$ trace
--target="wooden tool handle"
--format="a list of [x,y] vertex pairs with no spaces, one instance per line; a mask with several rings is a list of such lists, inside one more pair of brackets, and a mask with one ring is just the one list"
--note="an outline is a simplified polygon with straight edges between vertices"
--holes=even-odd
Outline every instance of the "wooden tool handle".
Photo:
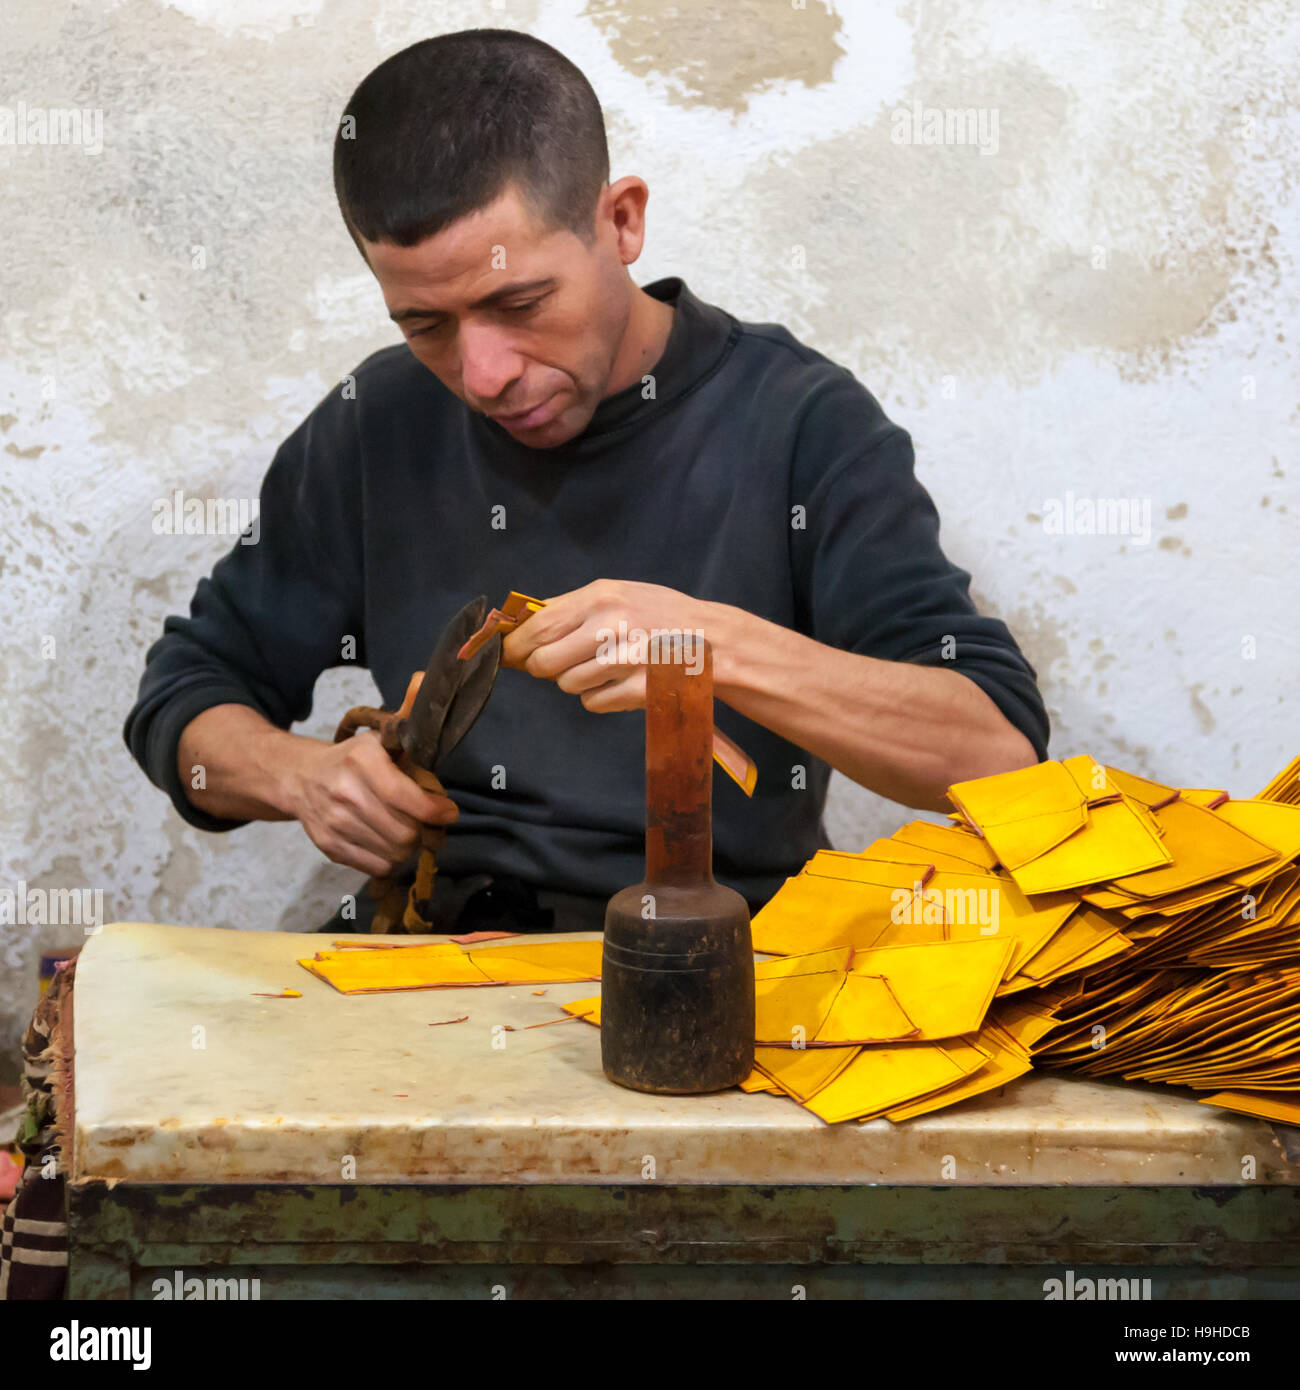
[[[406,894],[390,875],[372,877],[367,884],[368,894],[379,903],[369,928],[374,935],[399,931],[422,933],[432,928],[432,903],[434,879],[437,871],[436,856],[445,843],[445,827],[422,825],[420,833],[420,848],[415,880]],[[399,723],[408,717],[425,674],[418,671],[411,676],[401,707],[393,712],[368,706],[356,706],[344,715],[335,732],[334,743],[342,742],[362,728],[377,729],[381,742],[398,768],[423,790],[438,795],[445,795],[445,789],[433,771],[416,766],[401,746],[398,731]]]

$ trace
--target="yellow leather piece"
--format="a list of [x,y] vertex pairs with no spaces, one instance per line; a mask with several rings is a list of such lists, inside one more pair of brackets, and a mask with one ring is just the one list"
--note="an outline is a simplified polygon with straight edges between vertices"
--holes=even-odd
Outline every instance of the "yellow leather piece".
[[885,947],[855,952],[850,973],[884,976],[904,1013],[918,1026],[918,1040],[936,1040],[978,1031],[1014,947],[1006,938],[991,937],[977,940]]
[[899,921],[891,921],[878,933],[870,944],[872,948],[886,946],[913,945],[944,942],[950,939],[951,929],[942,919],[942,910],[930,911],[928,902],[923,902],[921,912],[912,914]]
[[950,1047],[946,1044],[905,1043],[894,1046],[863,1048],[855,1059],[806,1103],[805,1107],[828,1123],[873,1118],[894,1107],[940,1090],[967,1076],[988,1060],[988,1053],[967,1043]]
[[816,1043],[869,1043],[913,1039],[919,1035],[918,1027],[902,1008],[887,980],[883,977],[850,972],[844,979],[815,1037]]
[[801,1045],[815,1038],[844,982],[845,974],[841,969],[755,980],[755,1037],[760,1043],[776,1046]]
[[576,1000],[560,1006],[565,1012],[572,1015],[586,1015],[584,1021],[600,1027],[601,995],[594,995],[583,999]]
[[980,831],[1023,892],[1033,894],[1105,884],[1122,875],[1137,873],[1172,862],[1172,856],[1162,845],[1151,814],[1141,802],[1126,797],[1106,768],[1084,754],[1061,763],[1041,763],[1032,767],[952,785],[948,797]]
[[816,973],[826,970],[846,971],[853,954],[851,946],[839,946],[817,951],[756,962],[754,972],[756,981],[774,979],[794,975]]
[[1002,774],[957,783],[948,788],[948,797],[970,822],[977,826],[1000,861],[1010,872],[1036,859],[1074,835],[1087,824],[1086,798],[1065,766],[1058,762],[1049,761]]
[[1078,890],[1078,897],[1088,905],[1104,911],[1124,911],[1139,915],[1148,914],[1159,905],[1159,901],[1147,902],[1131,893],[1105,888],[1092,887]]
[[[567,972],[570,979],[600,978],[602,965],[602,941],[550,942],[546,941],[528,942],[517,939],[499,946],[470,948],[471,959],[489,974],[501,973],[500,961],[520,962],[527,966]],[[520,983],[528,982],[519,978]]]
[[1236,874],[1274,859],[1275,851],[1238,828],[1225,815],[1180,800],[1151,811],[1161,834],[1164,848],[1173,855],[1173,863],[1137,874],[1111,879],[1109,890],[1148,899],[1200,885]]
[[1133,942],[1110,923],[1087,928],[1088,919],[1080,915],[1091,910],[1084,907],[1059,935],[1017,974],[1008,979],[997,991],[1000,999],[1028,989],[1039,990],[1065,977],[1096,968],[1131,949]]
[[933,850],[968,862],[978,869],[991,870],[997,866],[997,857],[987,841],[969,831],[955,827],[916,820],[896,831],[887,841],[876,841],[877,845],[899,844]]
[[1180,792],[1182,799],[1209,809],[1215,809],[1217,805],[1228,798],[1228,792],[1223,789],[1182,788]]
[[924,882],[927,877],[925,865],[907,861],[887,861],[869,857],[824,850],[817,852],[804,868],[803,875],[847,881],[870,887],[895,891],[912,891],[918,882]]
[[1121,795],[1119,800],[1088,806],[1086,827],[1037,859],[1010,872],[1020,888],[1029,895],[1113,882],[1116,878],[1172,863],[1172,856],[1162,843],[1149,811]]
[[988,1019],[995,1020],[1020,1046],[1032,1053],[1036,1044],[1058,1025],[1053,1014],[1015,999],[998,1002]]
[[1117,932],[1082,955],[1075,958],[1046,977],[1039,980],[1040,986],[1048,984],[1067,975],[1080,971],[1094,969],[1098,966],[1126,952],[1133,944],[1123,933]]
[[449,943],[388,949],[323,951],[316,958],[299,960],[303,967],[345,994],[505,984],[551,984],[600,978],[600,941],[524,943],[513,941],[508,946],[467,950]]
[[756,1047],[755,1052],[755,1067],[770,1078],[781,1090],[800,1102],[806,1103],[848,1066],[862,1049],[851,1046],[800,1050]]
[[352,941],[336,941],[332,943],[333,949],[316,952],[316,959],[336,958],[357,950],[382,950],[397,949],[421,952],[428,954],[459,954],[462,948],[454,942],[432,943],[407,942],[389,937],[377,937],[366,940]]
[[[1008,977],[1042,948],[1078,907],[1077,897],[1066,893],[1037,895],[1032,901],[1006,875],[942,870],[932,874],[921,891],[898,905],[894,914],[912,918],[912,922],[893,923],[872,943],[877,947],[929,940],[973,940],[995,935],[1011,939],[1014,949],[1005,971]],[[941,916],[942,925],[918,932],[915,918]]]
[[555,984],[600,979],[600,972],[535,962],[526,957],[492,953],[490,959],[479,959],[476,952],[473,962],[480,970],[488,982],[495,984],[522,985]]
[[1300,854],[1300,806],[1276,801],[1243,799],[1226,801],[1214,813],[1234,827],[1270,847],[1284,860],[1291,860]]
[[325,960],[301,959],[298,963],[342,993],[349,994],[446,987],[460,987],[493,983],[470,959],[467,953],[460,952],[455,956],[442,953],[427,953],[417,948],[327,953]]
[[1108,781],[1130,798],[1151,809],[1169,802],[1180,795],[1179,789],[1107,765],[1103,769]]
[[1005,1038],[996,1027],[987,1027],[979,1033],[978,1042],[991,1053],[986,1062],[975,1071],[938,1092],[885,1112],[885,1117],[895,1123],[900,1123],[1003,1087],[1032,1070],[1032,1062],[1024,1050]]
[[1295,805],[1300,804],[1300,757],[1296,757],[1257,794],[1256,800],[1270,800]]
[[1217,1105],[1222,1108],[1287,1125],[1300,1126],[1300,1091],[1257,1092],[1237,1091],[1220,1091],[1201,1099],[1201,1103]]
[[849,856],[872,862],[895,865],[904,864],[918,865],[923,871],[926,867],[945,868],[961,872],[982,871],[985,866],[940,850],[906,843],[895,839],[882,839],[876,841],[858,856]]
[[432,941],[422,942],[418,945],[402,945],[398,937],[375,937],[375,945],[337,946],[329,951],[317,951],[314,960],[352,960],[362,951],[410,951],[416,959],[432,956],[457,956],[465,954],[455,941]]
[[1020,974],[1041,983],[1045,983],[1072,962],[1085,956],[1120,933],[1119,924],[1094,909],[1080,906],[1047,945],[1021,967]]
[[796,955],[843,945],[870,945],[890,923],[893,886],[857,883],[842,879],[802,874],[788,878],[771,900],[753,917],[751,927],[754,950],[781,955]]
[[[1261,869],[1249,871],[1237,878],[1216,880],[1146,902],[1134,900],[1132,905],[1120,909],[1126,917],[1136,917],[1154,913],[1164,917],[1179,916],[1218,900],[1238,894],[1250,881],[1260,881],[1268,876],[1267,867],[1261,865]],[[1084,896],[1092,904],[1092,893]],[[1092,905],[1105,907],[1104,902]]]

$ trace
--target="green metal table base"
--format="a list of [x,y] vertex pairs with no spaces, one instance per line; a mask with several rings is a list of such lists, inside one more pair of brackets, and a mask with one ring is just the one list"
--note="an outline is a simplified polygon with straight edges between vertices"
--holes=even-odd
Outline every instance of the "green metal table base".
[[1022,1297],[1042,1300],[1048,1279],[1108,1279],[1107,1297],[1140,1296],[1149,1277],[1151,1298],[1300,1297],[1300,1188],[1285,1186],[1183,1187],[995,1187],[560,1185],[116,1185],[91,1183],[70,1186],[70,1298],[154,1299],[159,1280],[178,1291],[201,1279],[206,1297],[251,1296],[279,1298],[763,1297],[780,1298]]

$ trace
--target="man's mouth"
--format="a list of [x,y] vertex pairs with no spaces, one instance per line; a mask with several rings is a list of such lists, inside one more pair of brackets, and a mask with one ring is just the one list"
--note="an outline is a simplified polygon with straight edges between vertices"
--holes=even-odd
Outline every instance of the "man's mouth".
[[492,417],[497,423],[510,430],[523,430],[532,429],[548,422],[556,396],[552,395],[535,406],[523,411],[506,414],[499,414]]

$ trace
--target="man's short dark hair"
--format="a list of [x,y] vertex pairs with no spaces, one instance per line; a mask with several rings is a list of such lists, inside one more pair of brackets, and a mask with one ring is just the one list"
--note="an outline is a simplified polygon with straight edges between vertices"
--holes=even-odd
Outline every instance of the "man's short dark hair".
[[334,147],[334,181],[341,212],[353,238],[411,246],[493,201],[513,182],[548,229],[569,228],[589,242],[597,198],[610,173],[603,115],[596,94],[579,68],[550,45],[518,31],[474,28],[421,41],[386,59],[361,82],[346,105]]

